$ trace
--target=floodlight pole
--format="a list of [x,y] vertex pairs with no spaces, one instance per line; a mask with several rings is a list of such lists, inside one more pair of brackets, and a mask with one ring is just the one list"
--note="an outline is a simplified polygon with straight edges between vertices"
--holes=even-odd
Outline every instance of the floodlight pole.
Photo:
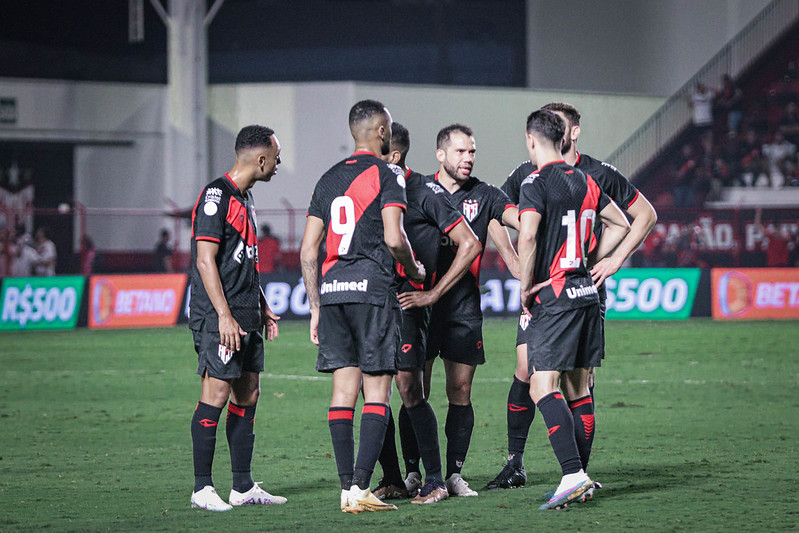
[[192,205],[198,192],[209,180],[208,156],[209,148],[206,105],[207,99],[208,65],[207,29],[225,0],[215,0],[210,10],[206,11],[206,0],[168,0],[168,11],[159,0],[149,1],[167,28],[168,34],[168,82],[164,147],[164,177],[163,196],[182,206]]

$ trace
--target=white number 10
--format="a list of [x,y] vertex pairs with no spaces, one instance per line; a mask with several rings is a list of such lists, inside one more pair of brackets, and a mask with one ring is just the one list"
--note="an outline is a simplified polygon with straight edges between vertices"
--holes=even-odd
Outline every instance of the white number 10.
[[[564,269],[574,269],[579,267],[581,262],[585,266],[587,259],[585,247],[587,240],[585,235],[590,235],[593,229],[593,225],[596,215],[594,210],[589,209],[581,212],[580,223],[580,231],[577,235],[576,218],[576,214],[575,210],[568,210],[566,215],[563,216],[561,224],[567,227],[566,256],[560,259],[560,267]],[[577,250],[578,244],[580,247],[580,257],[577,256]]]
[[355,226],[355,210],[353,200],[347,196],[339,196],[334,199],[331,204],[331,222],[330,227],[333,232],[342,237],[338,247],[338,256],[344,255],[348,252],[352,239]]

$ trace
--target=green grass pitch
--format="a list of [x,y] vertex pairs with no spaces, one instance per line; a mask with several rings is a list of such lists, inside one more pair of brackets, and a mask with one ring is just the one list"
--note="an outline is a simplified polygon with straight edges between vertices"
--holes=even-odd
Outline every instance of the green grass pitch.
[[[509,491],[480,490],[502,467],[506,446],[505,404],[514,362],[515,320],[488,320],[484,328],[488,362],[478,369],[473,392],[476,427],[463,475],[480,494],[477,498],[455,498],[429,507],[400,502],[397,512],[353,515],[340,513],[338,483],[326,418],[332,382],[314,371],[315,351],[307,339],[307,323],[282,323],[279,339],[267,346],[267,365],[257,417],[253,474],[269,491],[288,497],[288,505],[238,508],[223,514],[190,509],[189,498],[193,482],[189,421],[200,392],[191,338],[186,328],[118,331],[29,332],[0,335],[0,530],[103,531],[326,531],[350,528],[354,531],[620,531],[624,530],[685,531],[782,531],[799,529],[799,392],[799,325],[795,322],[721,323],[701,319],[684,322],[608,322],[607,359],[597,374],[597,433],[589,473],[606,487],[591,501],[563,511],[537,511],[541,495],[554,487],[560,476],[540,415],[534,421],[525,457],[529,486]],[[225,499],[231,484],[226,440],[220,423],[214,474],[218,491]],[[443,432],[446,404],[440,363],[436,366],[431,400]]]

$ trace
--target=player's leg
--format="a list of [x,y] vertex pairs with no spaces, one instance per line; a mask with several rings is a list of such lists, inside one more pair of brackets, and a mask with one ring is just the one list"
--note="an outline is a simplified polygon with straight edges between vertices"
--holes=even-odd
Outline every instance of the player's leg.
[[328,421],[341,488],[349,490],[352,485],[352,480],[354,473],[355,452],[354,435],[354,411],[361,384],[361,373],[359,367],[343,367],[333,371],[333,390],[328,415]]
[[388,423],[382,447],[379,455],[378,460],[383,472],[383,476],[375,489],[372,490],[375,496],[382,500],[389,499],[403,499],[408,497],[400,468],[397,448],[396,443],[396,427],[393,415],[393,411],[389,404],[388,411]]
[[[517,361],[512,383],[509,390],[507,402],[508,451],[507,462],[497,476],[487,484],[486,489],[511,488],[524,486],[526,482],[526,474],[524,466],[523,457],[529,430],[535,415],[535,405],[530,397],[529,388],[529,373],[527,369],[527,344],[521,334],[522,328],[520,323],[516,349]],[[523,322],[527,315],[522,315]]]
[[447,487],[451,495],[470,496],[477,495],[461,477],[461,472],[469,447],[474,425],[474,413],[471,401],[471,390],[476,366],[444,359],[444,364],[446,376],[446,391],[449,404],[445,427],[445,433],[447,437],[446,462],[446,475]]
[[448,494],[442,473],[442,468],[438,435],[438,426],[434,411],[423,395],[423,380],[421,368],[417,367],[407,371],[400,371],[397,376],[397,385],[403,402],[403,406],[411,424],[425,470],[425,483],[412,503],[433,503],[447,498]]
[[562,382],[564,395],[565,395],[574,421],[575,437],[583,470],[587,471],[588,464],[591,452],[595,427],[594,404],[589,390],[590,378],[591,374],[590,369],[576,369],[570,372],[564,373]]
[[215,511],[225,511],[233,508],[219,497],[215,490],[212,478],[212,468],[215,450],[218,423],[222,410],[227,402],[230,394],[230,383],[226,376],[227,368],[220,358],[220,347],[218,333],[203,331],[194,331],[195,349],[198,355],[198,367],[197,372],[201,377],[201,391],[200,398],[192,417],[190,429],[191,433],[195,482],[191,500],[192,506]]

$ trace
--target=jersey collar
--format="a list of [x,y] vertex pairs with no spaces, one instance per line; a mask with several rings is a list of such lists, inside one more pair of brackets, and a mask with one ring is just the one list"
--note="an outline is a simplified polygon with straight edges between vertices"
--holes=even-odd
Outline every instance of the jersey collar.
[[565,163],[565,160],[560,160],[556,161],[553,161],[549,162],[542,166],[538,168],[539,173],[541,170],[547,166],[561,163]]

